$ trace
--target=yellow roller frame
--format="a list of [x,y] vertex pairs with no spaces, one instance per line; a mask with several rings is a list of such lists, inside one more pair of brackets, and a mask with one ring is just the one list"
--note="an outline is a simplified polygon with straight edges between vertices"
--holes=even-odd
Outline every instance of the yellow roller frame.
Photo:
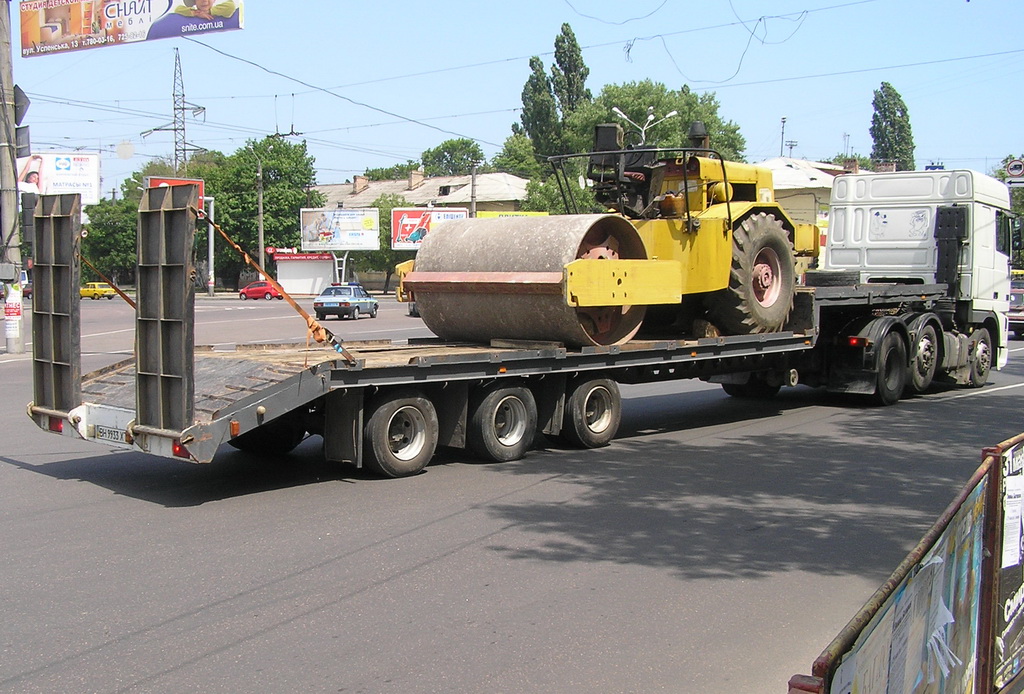
[[636,260],[580,259],[567,264],[564,269],[565,296],[568,305],[582,307],[675,304],[680,303],[683,272],[681,263],[671,260]]

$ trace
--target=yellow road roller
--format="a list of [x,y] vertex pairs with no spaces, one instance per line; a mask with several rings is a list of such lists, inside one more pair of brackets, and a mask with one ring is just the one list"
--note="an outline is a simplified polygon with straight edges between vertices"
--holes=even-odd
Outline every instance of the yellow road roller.
[[[775,200],[771,172],[761,167],[727,161],[708,147],[673,149],[650,147],[622,149],[622,128],[617,124],[597,125],[595,152],[550,158],[555,173],[546,185],[558,185],[570,214],[534,217],[504,217],[447,221],[431,230],[422,243],[412,269],[400,268],[400,298],[414,300],[427,328],[445,340],[487,343],[496,339],[557,342],[573,347],[621,344],[639,335],[686,337],[784,331],[792,306],[796,283],[795,257],[818,255],[818,229],[812,225],[794,223]],[[585,210],[579,191],[589,188],[598,208]]]

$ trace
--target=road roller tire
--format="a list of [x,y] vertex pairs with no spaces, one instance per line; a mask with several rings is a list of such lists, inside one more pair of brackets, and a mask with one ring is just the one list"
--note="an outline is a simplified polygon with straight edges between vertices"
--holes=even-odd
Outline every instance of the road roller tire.
[[792,309],[796,283],[793,246],[780,221],[770,214],[761,213],[745,218],[733,232],[733,257],[731,266],[729,287],[712,294],[708,300],[709,320],[725,334],[748,334],[782,331]]
[[581,448],[597,448],[607,445],[615,436],[620,425],[622,409],[620,392],[616,382],[606,378],[582,377],[570,383],[565,403],[561,437],[571,445]]
[[537,406],[532,392],[524,386],[510,386],[496,383],[479,391],[471,400],[471,413],[467,434],[467,445],[476,455],[487,461],[502,462],[517,460],[526,455],[533,443],[537,430]]
[[436,448],[438,439],[438,418],[433,404],[414,389],[400,389],[384,392],[370,402],[366,412],[370,413],[364,428],[364,460],[369,468],[388,477],[405,477],[419,473],[430,461]]

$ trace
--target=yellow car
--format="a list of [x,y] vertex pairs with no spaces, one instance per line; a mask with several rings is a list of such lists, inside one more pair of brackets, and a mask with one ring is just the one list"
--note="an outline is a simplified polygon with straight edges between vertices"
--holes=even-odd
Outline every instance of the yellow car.
[[88,282],[85,286],[80,288],[80,296],[84,298],[88,297],[94,300],[99,300],[102,296],[112,300],[116,293],[111,286],[104,282]]

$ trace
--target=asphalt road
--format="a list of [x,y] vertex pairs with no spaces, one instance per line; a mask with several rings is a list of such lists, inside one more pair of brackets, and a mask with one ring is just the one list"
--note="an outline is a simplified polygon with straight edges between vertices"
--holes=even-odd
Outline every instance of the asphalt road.
[[[717,386],[693,382],[627,388],[623,429],[612,446],[588,452],[551,446],[515,463],[481,464],[460,452],[445,452],[422,476],[390,481],[322,462],[316,438],[282,459],[253,458],[228,448],[206,467],[116,451],[41,432],[24,415],[32,388],[29,356],[0,354],[0,692],[703,692],[783,692],[790,675],[808,672],[812,661],[914,544],[980,462],[980,449],[1024,430],[1024,367],[1016,360],[981,390],[945,389],[886,408],[865,407],[799,386],[762,405],[728,398]],[[282,303],[199,298],[197,305],[197,342],[302,341],[306,328]],[[132,311],[116,301],[83,302],[83,369],[95,368],[130,353]],[[387,297],[378,318],[328,323],[343,337],[401,337],[426,331]],[[1023,356],[1024,342],[1015,342],[1011,359]]]

